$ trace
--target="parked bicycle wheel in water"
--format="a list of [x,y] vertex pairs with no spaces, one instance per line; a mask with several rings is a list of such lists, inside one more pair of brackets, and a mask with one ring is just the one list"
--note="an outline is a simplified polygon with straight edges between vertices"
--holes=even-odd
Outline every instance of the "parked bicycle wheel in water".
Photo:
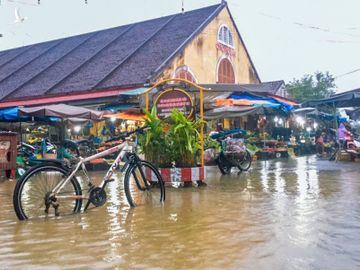
[[32,168],[25,173],[17,183],[14,191],[13,202],[14,207],[17,217],[21,220],[52,216],[67,215],[80,212],[82,201],[81,197],[82,193],[81,188],[76,178],[72,178],[61,190],[56,197],[52,197],[51,192],[59,182],[67,177],[67,169],[58,164],[44,163]]
[[125,193],[130,206],[134,207],[139,205],[148,204],[161,204],[165,199],[165,190],[164,183],[157,169],[150,163],[146,161],[140,160],[127,169],[125,174],[124,183]]
[[[14,191],[13,200],[14,207],[17,217],[21,220],[43,217],[44,218],[77,213],[83,210],[85,212],[91,204],[96,207],[104,205],[107,199],[106,190],[107,185],[116,180],[112,177],[119,167],[121,172],[125,172],[125,192],[130,206],[136,206],[145,203],[162,203],[165,199],[165,190],[163,181],[161,175],[153,165],[146,161],[142,161],[135,152],[137,140],[133,143],[128,137],[141,132],[148,127],[143,127],[134,131],[122,134],[107,141],[112,141],[122,139],[123,142],[99,153],[77,160],[71,164],[58,160],[44,160],[45,163],[34,167],[24,174],[17,184]],[[117,156],[99,185],[95,185],[88,174],[85,166],[86,162],[115,153],[118,152]],[[78,172],[81,172],[82,178],[82,185],[86,190],[83,195],[80,185],[75,176]],[[82,208],[82,201],[86,199],[86,205]],[[120,166],[121,159],[125,161],[124,165]]]
[[232,166],[232,165],[227,159],[223,153],[221,152],[218,157],[217,156],[216,162],[221,173],[224,174],[230,174]]

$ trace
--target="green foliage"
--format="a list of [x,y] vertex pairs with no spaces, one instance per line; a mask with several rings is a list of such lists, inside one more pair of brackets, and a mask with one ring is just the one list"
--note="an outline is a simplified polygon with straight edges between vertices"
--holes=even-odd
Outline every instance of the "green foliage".
[[151,128],[143,135],[139,135],[139,143],[141,151],[145,154],[146,159],[151,161],[159,166],[167,166],[169,161],[168,159],[169,155],[169,150],[167,147],[163,147],[167,144],[166,139],[167,141],[166,135],[164,131],[164,125],[161,120],[158,119],[156,115],[157,114],[156,107],[153,107],[151,113],[145,112],[146,114],[145,125]]
[[196,166],[198,153],[201,148],[200,141],[200,135],[198,131],[201,124],[199,120],[193,121],[188,119],[180,112],[176,110],[173,110],[170,117],[172,122],[170,131],[168,135],[168,140],[172,149],[173,159],[179,167],[185,167]]
[[335,93],[334,89],[336,86],[334,81],[335,81],[334,77],[327,72],[323,73],[321,72],[315,72],[314,75],[308,75],[310,74],[305,75],[299,80],[295,79],[287,84],[287,90],[290,97],[296,100],[301,103],[308,100],[312,100],[326,98]]
[[145,134],[139,137],[139,143],[142,151],[145,155],[146,159],[161,167],[170,167],[172,162],[174,161],[177,167],[187,167],[196,166],[199,150],[201,149],[200,142],[200,136],[198,130],[201,124],[200,120],[192,121],[186,118],[183,114],[176,110],[173,110],[169,118],[161,120],[156,117],[156,108],[154,107],[151,113],[146,112],[146,123],[150,128]]
[[216,151],[220,151],[221,150],[221,146],[219,142],[213,139],[209,136],[206,136],[205,139],[204,144],[204,148],[207,149],[212,148],[216,150]]

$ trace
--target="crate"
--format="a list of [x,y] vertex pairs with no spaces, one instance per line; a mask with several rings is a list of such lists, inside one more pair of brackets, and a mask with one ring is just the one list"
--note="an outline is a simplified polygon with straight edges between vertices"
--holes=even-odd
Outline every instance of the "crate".
[[352,154],[342,150],[343,151],[339,151],[337,155],[337,160],[340,161],[351,161],[353,160],[353,156]]

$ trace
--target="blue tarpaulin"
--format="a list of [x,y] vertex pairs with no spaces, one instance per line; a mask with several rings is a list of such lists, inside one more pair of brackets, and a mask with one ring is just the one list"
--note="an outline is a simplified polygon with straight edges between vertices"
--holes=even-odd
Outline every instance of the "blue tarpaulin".
[[291,105],[284,102],[282,102],[274,98],[268,97],[264,97],[257,95],[253,95],[248,93],[240,92],[234,92],[227,98],[230,99],[238,100],[243,99],[243,100],[260,101],[264,101],[268,103],[266,104],[261,103],[252,105],[254,106],[258,106],[274,108],[280,108],[287,112],[292,110],[294,107]]
[[19,107],[14,107],[12,108],[0,109],[0,122],[18,122],[22,121],[24,122],[34,120],[39,121],[50,122],[54,122],[61,121],[61,118],[53,117],[36,117],[34,118],[26,116],[20,116],[18,115]]
[[14,107],[12,108],[1,109],[0,112],[0,121],[19,121],[25,118],[23,117],[22,116],[20,120],[18,114],[18,107]]

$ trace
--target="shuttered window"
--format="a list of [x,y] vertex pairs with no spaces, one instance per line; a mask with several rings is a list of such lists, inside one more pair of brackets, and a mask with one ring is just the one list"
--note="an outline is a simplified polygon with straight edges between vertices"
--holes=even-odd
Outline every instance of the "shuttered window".
[[235,83],[235,79],[234,72],[231,62],[227,59],[225,58],[226,59],[222,59],[218,67],[218,83]]

